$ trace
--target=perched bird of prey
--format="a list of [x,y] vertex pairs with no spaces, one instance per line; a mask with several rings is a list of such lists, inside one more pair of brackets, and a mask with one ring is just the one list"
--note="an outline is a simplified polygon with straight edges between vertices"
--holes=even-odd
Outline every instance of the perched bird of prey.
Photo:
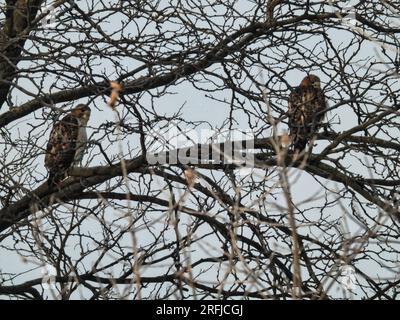
[[56,185],[65,178],[67,169],[74,165],[79,165],[82,159],[87,140],[86,130],[86,126],[89,119],[91,110],[87,105],[79,104],[68,114],[58,122],[54,124],[50,134],[45,157],[45,165],[49,172],[49,177],[48,182],[49,186],[56,184]]
[[290,135],[293,147],[293,151],[299,153],[304,150],[308,142],[320,127],[326,112],[326,100],[323,92],[320,86],[320,79],[314,75],[307,75],[301,82],[299,86],[293,89],[289,97],[288,110]]

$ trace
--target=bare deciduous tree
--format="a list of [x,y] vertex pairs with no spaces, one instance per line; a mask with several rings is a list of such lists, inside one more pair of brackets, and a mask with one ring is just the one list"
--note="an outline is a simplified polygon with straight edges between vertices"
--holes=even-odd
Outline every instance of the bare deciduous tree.
[[[11,299],[229,299],[333,299],[340,298],[397,299],[399,292],[399,174],[400,156],[399,130],[400,8],[394,1],[238,1],[234,0],[178,1],[125,0],[121,1],[38,1],[6,0],[1,9],[0,56],[0,295]],[[70,169],[60,188],[48,186],[44,160],[47,140],[52,124],[78,103],[88,104],[93,111],[88,125],[89,141],[82,165]],[[305,75],[311,73],[319,75],[329,106],[324,128],[319,131],[303,157],[293,158],[287,133],[287,101],[291,90]],[[241,152],[254,155],[253,168],[244,168],[237,162],[229,163],[226,153],[218,159],[209,156],[228,133],[245,131],[252,134],[236,139],[244,146]],[[149,161],[148,154],[158,155],[178,149],[187,156],[185,146],[209,151],[202,154],[201,163],[166,162],[155,164]],[[192,138],[201,131],[202,140]]]

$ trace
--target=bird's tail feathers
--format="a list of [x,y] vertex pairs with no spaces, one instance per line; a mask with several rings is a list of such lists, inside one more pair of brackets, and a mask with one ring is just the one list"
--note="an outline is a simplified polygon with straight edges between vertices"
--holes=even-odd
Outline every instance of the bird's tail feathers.
[[300,137],[297,137],[294,142],[293,145],[293,149],[294,153],[301,153],[306,148],[308,141],[308,139]]

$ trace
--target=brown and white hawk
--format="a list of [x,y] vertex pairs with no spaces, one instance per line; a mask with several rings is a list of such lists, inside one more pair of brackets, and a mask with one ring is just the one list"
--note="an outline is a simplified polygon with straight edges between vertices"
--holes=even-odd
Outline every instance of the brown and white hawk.
[[79,165],[82,159],[87,142],[86,126],[90,116],[91,110],[87,105],[79,104],[68,114],[58,122],[54,124],[50,134],[47,146],[45,158],[45,165],[49,172],[49,177],[48,182],[49,186],[57,184],[66,177],[66,172],[72,165]]
[[288,111],[290,135],[294,152],[299,153],[303,151],[308,143],[321,126],[322,121],[325,115],[327,106],[325,96],[320,85],[320,79],[314,75],[307,75],[301,82],[299,86],[294,88],[289,96]]

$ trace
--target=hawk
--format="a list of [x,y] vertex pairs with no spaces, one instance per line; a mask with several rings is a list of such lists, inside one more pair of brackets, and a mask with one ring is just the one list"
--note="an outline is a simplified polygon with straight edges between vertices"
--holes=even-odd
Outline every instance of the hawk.
[[294,87],[289,97],[288,110],[290,134],[294,152],[300,153],[304,150],[311,137],[320,127],[326,112],[326,100],[323,92],[320,86],[320,79],[314,75],[308,75],[303,79],[298,87]]
[[79,104],[68,114],[54,125],[50,134],[47,146],[45,158],[45,165],[49,172],[48,186],[49,185],[57,184],[66,177],[66,172],[71,166],[80,164],[83,157],[85,147],[87,141],[86,126],[90,116],[91,110],[87,105]]

